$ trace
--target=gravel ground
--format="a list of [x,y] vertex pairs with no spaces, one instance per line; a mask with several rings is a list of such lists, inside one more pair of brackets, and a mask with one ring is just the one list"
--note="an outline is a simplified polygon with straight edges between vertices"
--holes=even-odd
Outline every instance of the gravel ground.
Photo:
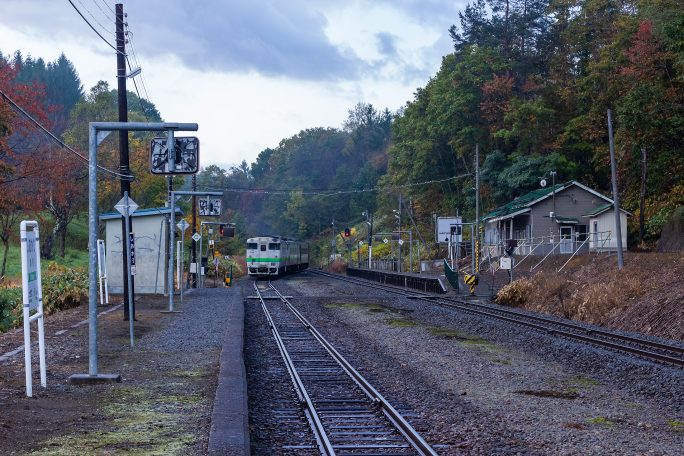
[[684,375],[681,370],[657,365],[517,327],[487,320],[346,283],[303,274],[279,280],[276,285],[296,297],[293,301],[317,327],[391,402],[404,404],[418,415],[412,422],[423,435],[444,454],[681,454],[684,447]]
[[[87,386],[75,386],[68,383],[70,374],[88,372],[88,325],[78,325],[87,315],[87,305],[46,317],[48,381],[47,390],[34,385],[35,398],[25,398],[23,380],[23,355],[17,355],[0,365],[0,454],[63,455],[155,454],[206,455],[211,415],[218,374],[218,362],[223,338],[228,295],[237,291],[220,288],[197,290],[187,295],[182,306],[176,301],[179,314],[160,313],[167,308],[167,299],[159,296],[138,296],[135,327],[136,347],[133,351],[129,346],[128,322],[122,321],[121,308],[98,318],[98,365],[100,373],[120,373],[123,377],[123,383]],[[15,347],[18,341],[18,333],[0,334],[0,347]]]

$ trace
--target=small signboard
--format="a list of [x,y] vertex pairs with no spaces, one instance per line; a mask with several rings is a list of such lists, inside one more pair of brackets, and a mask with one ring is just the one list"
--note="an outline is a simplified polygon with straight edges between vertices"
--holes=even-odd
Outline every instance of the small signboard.
[[386,238],[383,238],[383,242],[386,244],[390,241]]
[[179,230],[184,233],[186,229],[190,226],[188,222],[186,220],[182,219],[178,224],[177,222],[177,226]]
[[105,241],[99,238],[97,241],[98,275],[98,279],[100,292],[100,304],[102,305],[109,304],[108,287],[107,277],[106,260],[106,254]]
[[135,212],[139,207],[136,202],[129,197],[127,198],[124,196],[116,203],[114,207],[121,215],[126,216],[126,204],[128,204],[128,214],[129,216]]
[[401,238],[400,240],[399,238],[398,243],[400,246],[403,245],[404,242]]
[[462,242],[462,217],[437,217],[437,242],[442,243],[449,243]]
[[136,275],[136,267],[135,244],[135,236],[133,232],[129,233],[130,253],[130,261],[131,275]]
[[[39,356],[41,385],[46,388],[46,368],[45,341],[42,285],[38,223],[34,221],[22,221],[20,225],[23,305],[25,366],[26,372],[26,395],[32,397],[31,336],[30,323],[37,319],[38,325]],[[31,315],[32,310],[36,311],[35,315]]]
[[199,200],[199,216],[220,216],[222,203],[221,198],[211,198],[207,197]]
[[501,257],[499,261],[501,269],[508,270],[512,269],[513,261],[514,260],[510,257]]
[[201,235],[197,232],[192,235],[192,239],[196,242],[199,242],[201,238]]
[[174,165],[172,170],[170,166],[167,146],[168,138],[162,137],[152,138],[150,146],[150,156],[151,172],[154,174],[194,174],[198,172],[199,156],[199,139],[195,137],[174,137],[175,146],[173,151]]

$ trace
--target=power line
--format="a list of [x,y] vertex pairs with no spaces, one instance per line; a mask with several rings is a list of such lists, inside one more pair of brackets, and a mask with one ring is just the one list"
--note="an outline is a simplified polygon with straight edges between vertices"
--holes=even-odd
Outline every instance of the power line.
[[[137,56],[137,52],[134,43],[134,36],[133,32],[127,24],[127,35],[129,38],[129,42],[132,56],[137,66],[141,67],[140,63]],[[142,89],[146,99],[151,102],[151,98],[148,91],[145,77],[141,72],[140,78]]]
[[93,20],[94,21],[106,32],[110,34],[115,36],[115,33],[110,30],[99,21],[95,16],[85,5],[82,1],[83,0],[77,0],[79,4],[83,7]]
[[121,52],[117,50],[115,46],[110,43],[88,20],[81,12],[72,1],[73,0],[67,0],[76,11],[79,15],[98,36],[110,47],[117,53],[121,53]]
[[291,189],[280,189],[276,190],[223,187],[202,186],[202,190],[211,190],[238,193],[260,194],[269,195],[288,195],[294,192],[304,195],[321,196],[336,196],[341,195],[396,190],[413,187],[446,182],[462,178],[471,176],[471,173],[464,174],[443,179],[438,179],[400,185],[382,186],[374,187],[366,189],[340,190],[313,190]]
[[109,20],[114,22],[115,21],[115,13],[104,0],[101,0],[114,15],[114,16],[110,15],[109,13],[102,9],[102,7],[94,0],[92,0],[93,2],[96,6],[105,16]]
[[113,10],[105,0],[101,0],[102,3],[110,10],[112,14],[116,15],[115,11]]
[[[0,96],[13,106],[17,110],[28,119],[45,134],[57,143],[63,148],[77,156],[86,163],[89,163],[89,159],[66,144],[51,132],[33,117],[1,90],[0,91]],[[110,175],[124,179],[131,180],[135,179],[133,175],[125,175],[111,170],[100,165],[96,165],[100,171]]]

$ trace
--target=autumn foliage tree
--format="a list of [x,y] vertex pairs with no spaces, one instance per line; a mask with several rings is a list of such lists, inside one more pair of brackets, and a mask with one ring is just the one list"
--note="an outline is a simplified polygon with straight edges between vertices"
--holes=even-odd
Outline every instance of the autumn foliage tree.
[[16,107],[11,105],[9,98],[41,123],[50,124],[46,111],[43,107],[44,87],[36,84],[19,83],[16,79],[17,72],[12,64],[0,59],[0,91],[5,95],[0,98],[0,240],[3,244],[2,266],[0,268],[0,277],[4,277],[10,240],[18,232],[18,223],[23,213],[38,211],[40,204],[39,192],[29,184],[31,177],[39,175],[42,171],[38,164],[39,158],[44,146],[44,142],[36,140],[34,126],[28,118],[18,112]]

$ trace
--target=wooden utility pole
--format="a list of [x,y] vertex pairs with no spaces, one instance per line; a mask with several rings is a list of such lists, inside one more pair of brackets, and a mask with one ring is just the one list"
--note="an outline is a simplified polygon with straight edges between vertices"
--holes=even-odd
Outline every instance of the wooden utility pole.
[[620,270],[624,267],[624,263],[622,247],[622,237],[619,198],[617,180],[616,162],[612,123],[612,113],[609,108],[607,111],[608,124],[610,157],[611,167],[612,188],[613,196],[615,217],[616,233],[616,240],[618,264],[618,269]]
[[[125,53],[124,19],[123,4],[115,4],[116,18],[117,72],[118,112],[118,122],[128,122],[128,114],[126,80],[127,79]],[[121,175],[120,190],[122,197],[126,194],[131,195],[129,175],[130,176],[128,130],[119,130],[119,171]],[[135,319],[134,288],[134,280],[132,276],[128,283],[128,262],[126,255],[122,255],[123,281],[124,320]],[[129,217],[127,228],[125,218],[122,217],[122,242],[128,242],[126,231],[133,232],[132,217]],[[129,288],[131,288],[133,297],[129,306]],[[132,309],[133,315],[129,315],[129,307]]]

